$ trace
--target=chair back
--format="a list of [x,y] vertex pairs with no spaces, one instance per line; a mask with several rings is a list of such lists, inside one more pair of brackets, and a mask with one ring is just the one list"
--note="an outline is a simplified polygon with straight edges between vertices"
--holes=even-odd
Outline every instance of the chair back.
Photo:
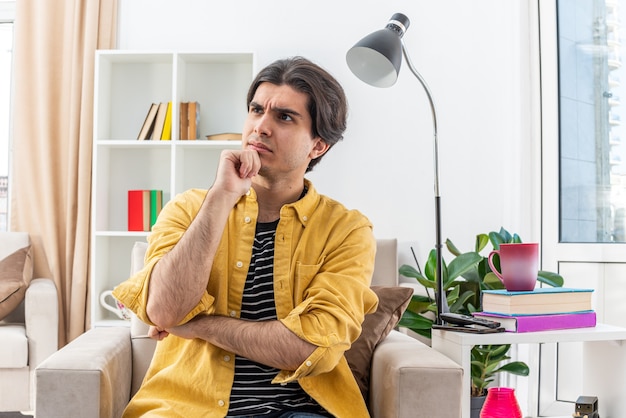
[[371,284],[373,286],[398,286],[399,281],[397,239],[376,239],[376,253],[374,269]]

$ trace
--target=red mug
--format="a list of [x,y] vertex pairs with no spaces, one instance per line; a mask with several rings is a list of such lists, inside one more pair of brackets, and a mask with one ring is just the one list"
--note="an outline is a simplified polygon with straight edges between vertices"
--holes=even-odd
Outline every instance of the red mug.
[[[488,259],[489,266],[493,272],[502,282],[508,291],[530,291],[535,288],[538,274],[538,243],[511,243],[507,244],[500,244],[499,250],[495,250],[490,253]],[[501,273],[496,269],[493,263],[492,259],[495,254],[499,254]]]

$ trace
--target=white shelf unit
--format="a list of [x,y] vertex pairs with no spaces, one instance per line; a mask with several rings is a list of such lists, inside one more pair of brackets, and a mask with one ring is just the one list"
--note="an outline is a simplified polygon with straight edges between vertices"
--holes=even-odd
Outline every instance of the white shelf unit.
[[[148,232],[127,232],[127,191],[133,189],[162,189],[164,203],[180,192],[190,188],[208,188],[213,182],[220,153],[224,148],[237,149],[241,147],[241,141],[179,140],[179,102],[196,101],[200,104],[199,137],[224,132],[241,132],[247,112],[245,101],[248,88],[254,76],[255,58],[253,53],[214,53],[115,51],[108,50],[96,52],[95,73],[93,166],[90,270],[91,278],[91,327],[126,323],[100,306],[99,296],[103,291],[112,289],[129,276],[131,248],[134,242],[146,240]],[[136,140],[150,104],[172,101],[172,139],[168,141]]]

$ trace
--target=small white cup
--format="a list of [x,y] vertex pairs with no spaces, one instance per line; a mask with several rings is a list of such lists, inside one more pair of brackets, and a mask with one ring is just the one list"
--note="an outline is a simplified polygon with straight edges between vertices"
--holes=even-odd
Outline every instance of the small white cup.
[[[126,308],[124,304],[119,301],[112,296],[112,290],[108,290],[100,293],[100,303],[102,307],[111,312],[121,319],[127,320],[131,320],[130,309]],[[112,299],[114,304],[110,304],[107,300],[107,298]]]

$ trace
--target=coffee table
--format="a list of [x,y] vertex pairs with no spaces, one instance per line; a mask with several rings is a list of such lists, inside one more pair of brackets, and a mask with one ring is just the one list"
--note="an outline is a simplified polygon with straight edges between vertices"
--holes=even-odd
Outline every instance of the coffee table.
[[[583,386],[588,395],[598,396],[600,416],[626,416],[626,402],[623,395],[623,389],[626,385],[626,344],[623,343],[626,338],[626,328],[598,323],[597,327],[523,333],[509,333],[477,334],[432,329],[432,347],[459,364],[464,369],[463,385],[462,418],[470,418],[470,388],[471,384],[470,369],[470,351],[474,345],[501,344],[528,344],[538,346],[544,343],[582,342],[584,357],[583,367],[584,379]],[[528,413],[537,415],[538,408],[538,394],[529,393],[528,406]]]

